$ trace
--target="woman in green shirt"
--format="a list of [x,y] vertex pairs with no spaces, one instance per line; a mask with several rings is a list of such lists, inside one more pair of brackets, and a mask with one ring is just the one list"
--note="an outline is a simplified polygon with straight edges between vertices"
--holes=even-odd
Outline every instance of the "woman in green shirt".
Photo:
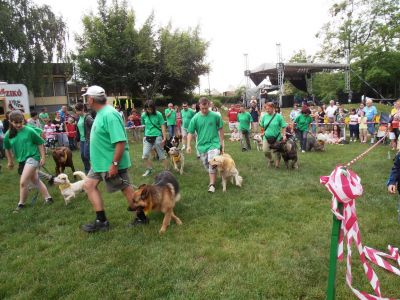
[[151,100],[147,100],[144,105],[145,112],[142,113],[141,118],[141,124],[144,125],[144,129],[143,150],[142,158],[145,162],[146,166],[146,171],[142,176],[144,177],[149,176],[152,172],[152,162],[150,159],[150,153],[153,148],[156,151],[159,159],[163,162],[164,168],[167,169],[168,167],[168,161],[166,158],[165,152],[163,147],[166,141],[166,128],[164,119],[161,113],[158,111],[156,109],[155,103]]
[[6,151],[6,155],[8,162],[8,168],[11,169],[14,167],[13,154],[19,164],[18,173],[21,175],[20,180],[20,198],[16,210],[16,212],[24,208],[28,193],[28,187],[29,183],[34,184],[39,190],[44,197],[45,201],[49,204],[53,203],[53,200],[49,194],[47,188],[39,178],[38,173],[39,167],[45,165],[45,154],[44,141],[40,135],[41,130],[39,129],[24,125],[25,121],[22,112],[18,110],[10,112],[10,128],[7,132],[4,138],[4,147]]
[[311,112],[309,108],[308,107],[304,107],[301,112],[301,114],[297,116],[294,122],[295,122],[297,130],[298,130],[298,134],[302,151],[304,153],[306,149],[306,144],[308,132],[311,124],[313,120],[311,116]]

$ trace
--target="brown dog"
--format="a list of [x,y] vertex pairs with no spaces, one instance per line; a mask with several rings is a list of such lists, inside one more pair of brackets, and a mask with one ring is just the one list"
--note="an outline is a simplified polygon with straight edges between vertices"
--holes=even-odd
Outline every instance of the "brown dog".
[[64,173],[64,171],[66,167],[70,167],[74,173],[75,169],[73,163],[71,150],[67,147],[58,147],[53,150],[52,155],[56,165],[55,170],[57,175],[61,174],[59,173]]
[[134,193],[132,210],[136,210],[141,207],[145,213],[149,212],[152,210],[160,211],[164,213],[164,217],[162,226],[159,232],[160,234],[164,233],[169,225],[172,218],[179,226],[183,222],[175,215],[173,210],[175,206],[176,202],[180,200],[179,185],[172,173],[168,171],[164,171],[156,176],[154,185],[145,184],[141,185]]

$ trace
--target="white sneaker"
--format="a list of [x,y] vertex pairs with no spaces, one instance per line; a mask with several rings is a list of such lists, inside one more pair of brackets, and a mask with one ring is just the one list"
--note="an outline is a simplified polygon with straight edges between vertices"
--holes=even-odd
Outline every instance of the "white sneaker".
[[182,149],[182,151],[186,149],[185,145],[183,145],[181,151]]
[[152,173],[152,169],[146,169],[145,173],[141,176],[143,177],[147,177],[148,176]]
[[300,151],[303,153],[305,153],[305,150]]
[[210,184],[208,188],[208,192],[210,193],[214,193],[215,192],[215,188],[214,184]]

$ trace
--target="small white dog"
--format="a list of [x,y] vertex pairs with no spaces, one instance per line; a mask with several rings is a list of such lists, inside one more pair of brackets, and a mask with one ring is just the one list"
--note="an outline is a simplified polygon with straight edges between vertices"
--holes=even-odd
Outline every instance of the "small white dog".
[[184,162],[184,158],[183,151],[179,149],[176,147],[171,147],[168,153],[169,155],[175,170],[179,172],[181,176],[183,174]]
[[253,140],[256,146],[258,151],[261,151],[262,149],[262,143],[263,145],[262,136],[260,134],[256,134],[253,136]]
[[73,173],[74,176],[78,175],[81,179],[82,180],[72,183],[70,182],[67,174],[62,173],[58,175],[58,176],[54,178],[54,184],[60,185],[59,186],[59,188],[63,197],[64,197],[65,203],[67,205],[68,205],[71,199],[76,197],[76,194],[84,191],[83,186],[84,180],[86,177],[85,173],[84,173],[80,171],[77,171]]

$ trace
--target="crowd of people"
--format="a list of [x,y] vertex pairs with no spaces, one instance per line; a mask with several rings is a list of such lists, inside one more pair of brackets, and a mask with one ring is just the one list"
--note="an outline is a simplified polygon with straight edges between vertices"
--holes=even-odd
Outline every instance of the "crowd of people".
[[[105,212],[101,193],[97,186],[104,181],[108,192],[122,191],[128,203],[129,207],[133,207],[132,199],[133,189],[128,174],[128,169],[131,165],[129,152],[128,135],[131,130],[135,142],[143,141],[142,157],[145,167],[144,176],[152,175],[153,163],[150,153],[155,152],[164,169],[169,169],[169,164],[164,147],[168,139],[178,137],[182,139],[182,147],[188,154],[192,153],[192,141],[195,141],[196,154],[209,174],[208,192],[215,193],[216,171],[209,163],[214,157],[224,152],[224,135],[222,115],[209,99],[203,97],[190,108],[188,102],[183,102],[181,108],[170,102],[163,113],[158,110],[153,100],[147,100],[140,115],[134,107],[128,117],[117,107],[108,106],[104,89],[98,86],[90,86],[85,93],[86,104],[77,103],[74,108],[74,113],[70,114],[65,105],[51,118],[44,107],[39,115],[33,111],[26,122],[22,113],[18,111],[7,112],[6,119],[0,123],[2,148],[8,162],[8,167],[12,169],[14,157],[19,164],[20,184],[20,197],[16,211],[25,208],[28,183],[33,183],[41,193],[48,204],[54,202],[46,187],[38,176],[39,168],[45,164],[45,149],[56,145],[68,147],[72,150],[79,149],[87,178],[84,184],[84,188],[96,214],[95,222],[83,225],[82,230],[89,232],[108,230],[109,224]],[[350,129],[349,141],[366,143],[368,133],[373,144],[382,128],[375,135],[378,112],[372,101],[367,100],[366,104],[347,110],[341,105],[331,100],[328,106],[316,106],[311,103],[300,108],[296,103],[290,113],[288,123],[277,106],[270,102],[265,103],[262,111],[258,110],[257,99],[252,98],[249,109],[239,104],[233,104],[226,108],[231,141],[239,141],[242,152],[251,150],[251,139],[258,135],[262,137],[262,149],[269,166],[280,167],[281,153],[273,146],[277,143],[285,143],[288,138],[298,139],[302,153],[307,150],[306,143],[309,134],[324,142],[338,144],[347,142],[346,128]],[[400,99],[391,111],[390,119],[387,123],[393,148],[397,149],[397,139],[399,134],[400,110]],[[141,209],[137,210],[131,225],[134,226],[148,223],[147,217]],[[393,191],[394,178],[390,183],[389,192]],[[397,177],[396,173],[390,177]]]

